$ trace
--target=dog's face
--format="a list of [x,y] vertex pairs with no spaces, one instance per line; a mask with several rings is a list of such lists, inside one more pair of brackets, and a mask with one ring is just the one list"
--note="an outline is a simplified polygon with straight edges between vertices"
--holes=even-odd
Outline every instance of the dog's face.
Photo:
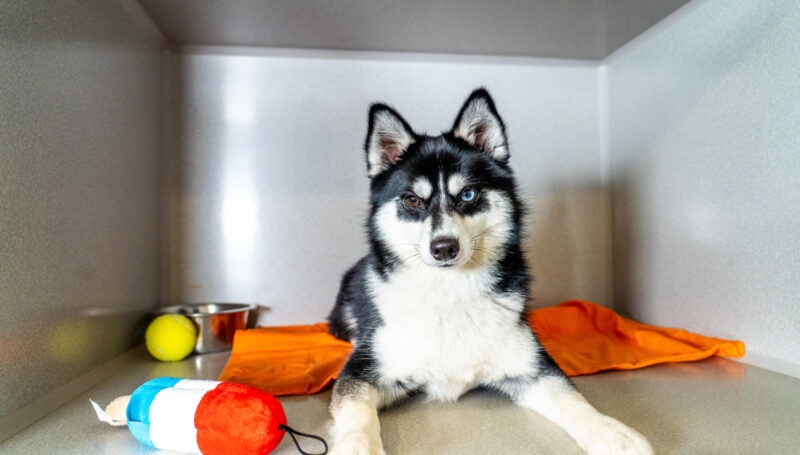
[[477,267],[497,261],[502,247],[514,233],[521,213],[515,198],[513,176],[507,164],[508,154],[504,125],[496,111],[492,100],[485,90],[478,90],[471,95],[462,108],[451,131],[436,137],[417,135],[395,111],[384,105],[374,105],[370,111],[370,124],[366,142],[368,173],[372,180],[370,229],[373,239],[394,261],[440,268],[464,268]]

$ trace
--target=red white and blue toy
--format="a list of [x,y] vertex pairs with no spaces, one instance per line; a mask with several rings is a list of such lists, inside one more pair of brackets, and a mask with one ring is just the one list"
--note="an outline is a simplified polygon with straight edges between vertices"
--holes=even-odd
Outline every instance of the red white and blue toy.
[[298,432],[287,426],[287,420],[280,402],[272,395],[254,388],[227,382],[183,379],[163,377],[151,380],[141,386],[130,396],[117,398],[104,410],[92,402],[99,419],[113,425],[127,425],[134,437],[142,443],[158,449],[205,455],[268,455],[279,443],[288,431],[300,452],[309,455],[301,449],[294,434],[319,439],[324,447],[322,454],[327,453],[327,445],[322,438]]

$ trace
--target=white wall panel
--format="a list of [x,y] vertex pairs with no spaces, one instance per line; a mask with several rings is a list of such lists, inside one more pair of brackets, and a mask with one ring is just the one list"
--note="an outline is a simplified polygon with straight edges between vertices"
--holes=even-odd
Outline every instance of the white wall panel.
[[618,309],[646,322],[680,327],[710,335],[742,339],[756,358],[772,357],[780,361],[800,364],[800,218],[800,3],[793,1],[695,1],[608,60],[611,164],[613,175],[615,294]]
[[368,189],[362,145],[366,131],[366,116],[369,102],[384,101],[394,105],[416,129],[433,133],[449,128],[464,98],[477,86],[485,85],[492,93],[509,128],[512,162],[533,214],[527,243],[537,279],[533,291],[537,304],[548,305],[569,298],[583,298],[610,304],[610,231],[606,194],[601,185],[599,147],[597,66],[588,63],[535,60],[456,59],[440,56],[308,52],[284,53],[244,49],[241,56],[203,48],[172,55],[168,66],[169,86],[165,179],[164,296],[167,301],[245,301],[266,304],[274,309],[262,322],[270,325],[321,321],[332,307],[342,273],[367,250],[362,229]]

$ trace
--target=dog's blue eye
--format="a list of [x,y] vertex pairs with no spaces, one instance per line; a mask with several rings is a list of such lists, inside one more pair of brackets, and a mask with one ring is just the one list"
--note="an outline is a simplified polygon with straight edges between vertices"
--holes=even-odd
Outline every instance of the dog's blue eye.
[[463,191],[462,190],[461,197],[462,201],[468,202],[473,200],[477,194],[475,190],[471,189],[467,189]]

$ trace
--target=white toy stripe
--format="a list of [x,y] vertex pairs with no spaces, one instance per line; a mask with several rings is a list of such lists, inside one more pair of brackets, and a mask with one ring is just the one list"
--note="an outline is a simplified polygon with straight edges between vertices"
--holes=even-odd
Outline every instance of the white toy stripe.
[[221,383],[220,381],[206,380],[181,379],[173,386],[174,388],[191,389],[203,389],[201,390],[209,391],[215,388]]
[[194,423],[194,416],[198,405],[205,393],[217,386],[220,382],[214,381],[187,380],[183,379],[173,386],[160,391],[154,398],[149,410],[150,424],[150,437],[154,446],[161,449],[192,453],[201,453],[197,444],[197,433]]

